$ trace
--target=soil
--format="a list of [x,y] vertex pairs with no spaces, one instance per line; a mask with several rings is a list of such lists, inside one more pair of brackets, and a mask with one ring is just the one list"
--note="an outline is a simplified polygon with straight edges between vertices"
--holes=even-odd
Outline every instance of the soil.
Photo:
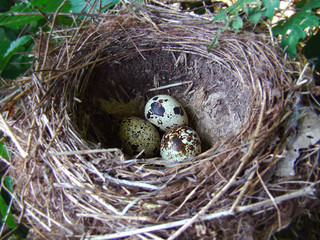
[[[118,122],[122,117],[132,115],[143,117],[144,103],[150,98],[158,94],[168,94],[176,98],[185,108],[189,117],[190,126],[195,129],[200,136],[204,149],[208,149],[214,144],[238,133],[245,121],[249,110],[252,96],[249,86],[245,86],[233,75],[231,70],[203,57],[197,55],[158,50],[160,51],[148,51],[136,54],[125,60],[120,62],[104,63],[97,66],[91,75],[84,94],[79,98],[82,102],[79,106],[79,120],[80,129],[85,129],[85,137],[92,141],[99,142],[106,147],[121,147],[117,137]],[[182,85],[168,88],[163,90],[149,91],[155,88],[175,83],[183,83]]]

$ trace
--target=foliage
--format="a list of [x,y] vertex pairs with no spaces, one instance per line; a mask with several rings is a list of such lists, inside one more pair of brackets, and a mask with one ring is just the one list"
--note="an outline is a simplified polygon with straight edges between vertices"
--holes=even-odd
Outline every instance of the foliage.
[[[30,35],[25,35],[11,42],[6,50],[6,52],[2,54],[0,62],[0,76],[2,73],[9,61],[13,57],[15,53],[22,49],[24,49],[24,45],[25,47],[27,43],[29,43],[32,38]],[[4,37],[5,39],[5,36]],[[2,50],[3,52],[3,49]]]
[[[281,47],[292,57],[297,53],[296,46],[298,42],[305,39],[308,35],[312,37],[314,28],[318,28],[320,24],[320,18],[316,15],[315,10],[320,7],[320,1],[316,0],[300,0],[295,6],[295,13],[289,18],[279,21],[276,26],[273,27],[273,35],[281,37]],[[243,18],[254,24],[258,23],[262,19],[269,19],[271,22],[276,11],[279,7],[279,0],[239,0],[228,8],[221,9],[219,14],[214,17],[213,22],[222,21],[226,24],[222,31],[229,29],[236,31],[236,32],[243,27]],[[216,38],[210,48],[212,48],[217,42]]]
[[[5,224],[12,229],[14,229],[17,225],[12,215],[10,208],[9,208],[11,200],[10,196],[1,186],[0,205],[0,217],[1,221],[0,225],[2,225],[5,219]],[[12,186],[12,182],[10,178],[6,176],[5,176],[3,181],[4,185],[8,190],[13,191]],[[2,175],[1,178],[3,177]]]
[[[13,191],[12,180],[7,176],[0,174],[0,181],[1,179],[0,186],[0,230],[1,228],[0,234],[2,233],[4,236],[0,239],[6,239],[9,237],[16,239],[21,238],[19,237],[25,238],[28,233],[28,228],[22,224],[18,224],[15,219],[13,215],[11,206],[12,204],[12,199],[11,194]],[[8,160],[10,155],[5,146],[6,142],[2,139],[0,142],[0,158]]]
[[[57,0],[53,1],[49,0],[34,0],[30,2],[28,1],[23,2],[12,7],[8,12],[0,14],[0,26],[4,26],[9,27],[14,29],[18,29],[30,23],[30,22],[37,21],[43,18],[43,16],[39,14],[39,10],[44,13],[49,12],[55,12],[59,6],[63,3],[63,0]],[[68,3],[64,4],[60,10],[60,12],[67,12],[71,10],[71,6]],[[38,13],[34,15],[24,15],[21,13]]]
[[247,20],[255,24],[258,23],[261,18],[266,17],[272,20],[275,10],[275,9],[279,8],[279,0],[239,0],[232,5],[219,11],[221,12],[217,14],[212,21],[214,23],[219,21],[225,23],[225,26],[219,30],[218,35],[213,41],[211,45],[207,48],[210,50],[218,43],[218,37],[220,33],[228,29],[235,30],[233,31],[238,32],[243,26],[244,21],[243,16],[247,18]]
[[320,72],[320,34],[320,30],[318,30],[317,34],[313,35],[306,44],[303,49],[305,55],[309,60],[310,61],[314,63],[316,67],[315,69],[319,72]]
[[107,10],[119,2],[119,0],[100,0],[102,1],[91,0],[89,4],[84,0],[70,0],[72,7],[72,11],[76,13],[80,13],[82,12],[86,13],[92,11],[92,9],[95,11],[99,12],[103,12]]
[[[11,198],[7,191],[2,187],[2,183],[9,191],[12,191],[12,183],[10,178],[8,177],[4,177],[4,178],[0,185],[0,226],[1,228],[4,222],[8,227],[12,229],[16,227],[16,224],[11,212],[9,205],[10,205]],[[5,144],[3,140],[0,143],[0,157],[7,160],[9,156],[7,149],[5,148]],[[3,176],[1,174],[0,176],[1,180],[2,180]]]
[[14,79],[25,72],[30,66],[32,59],[28,54],[34,45],[33,40],[33,36],[41,29],[46,30],[46,26],[47,20],[43,17],[46,16],[49,20],[59,8],[59,13],[66,13],[71,15],[69,16],[58,16],[57,20],[60,26],[65,24],[70,27],[74,22],[71,14],[79,14],[75,16],[81,19],[81,13],[100,13],[114,6],[120,0],[93,0],[89,1],[85,0],[69,0],[65,2],[64,0],[32,0],[28,1],[18,2],[10,8],[9,1],[5,1],[3,5],[0,5],[0,9],[3,11],[0,15],[0,76],[6,79]]
[[315,0],[311,1],[304,0],[300,2],[295,6],[295,12],[292,16],[285,20],[281,20],[273,29],[273,34],[281,36],[281,46],[292,56],[297,53],[296,46],[301,39],[305,39],[307,36],[307,31],[311,37],[313,34],[313,28],[319,27],[320,19],[313,10],[320,7],[320,1]]
[[236,31],[243,27],[243,20],[241,17],[241,12],[245,13],[246,16],[249,21],[255,24],[263,17],[267,17],[272,20],[275,9],[279,7],[279,0],[239,0],[229,7],[221,10],[219,14],[217,14],[213,20],[213,22],[217,22],[219,20],[225,20],[227,29],[228,27]]
[[[64,0],[53,1],[47,0],[33,0],[32,2],[26,1],[16,4],[5,12],[0,14],[0,76],[9,79],[13,79],[22,74],[29,68],[32,59],[27,52],[30,52],[33,46],[32,36],[39,30],[40,26],[44,24],[43,17],[36,10],[41,8],[41,12],[48,11],[55,11]],[[62,9],[67,11],[70,9],[70,5]],[[38,13],[35,15],[25,15],[23,14]]]

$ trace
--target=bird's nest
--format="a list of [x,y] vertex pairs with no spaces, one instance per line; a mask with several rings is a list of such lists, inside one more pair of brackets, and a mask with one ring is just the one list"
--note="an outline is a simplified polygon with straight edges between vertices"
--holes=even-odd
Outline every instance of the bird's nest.
[[[268,34],[248,32],[235,33],[228,31],[218,35],[220,24],[212,24],[205,18],[151,5],[140,6],[135,4],[134,8],[128,8],[115,15],[106,15],[86,26],[61,30],[55,29],[39,37],[35,53],[36,60],[31,74],[18,79],[7,87],[8,95],[1,100],[1,130],[11,138],[12,147],[7,146],[13,154],[10,160],[8,173],[14,184],[14,205],[31,224],[31,232],[42,237],[53,239],[68,237],[84,237],[88,239],[114,239],[136,235],[131,239],[200,239],[250,237],[264,239],[287,224],[299,210],[311,207],[315,188],[319,177],[318,162],[319,148],[313,143],[302,149],[296,148],[297,161],[291,162],[293,174],[282,174],[278,164],[288,153],[288,138],[293,143],[299,129],[297,125],[297,105],[301,106],[302,98],[299,91],[303,86],[298,64],[292,64],[284,60]],[[122,154],[116,135],[116,123],[119,118],[129,115],[140,116],[145,101],[159,92],[173,95],[185,108],[189,116],[191,126],[198,132],[203,143],[203,153],[172,168],[164,168],[165,162],[159,157],[148,159]],[[208,51],[208,47],[217,35],[220,43]]]

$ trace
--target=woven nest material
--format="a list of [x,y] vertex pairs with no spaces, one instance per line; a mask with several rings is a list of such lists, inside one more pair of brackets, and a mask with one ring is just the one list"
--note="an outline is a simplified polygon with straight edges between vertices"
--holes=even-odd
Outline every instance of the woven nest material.
[[[245,238],[266,239],[271,234],[289,223],[294,214],[311,205],[316,183],[319,179],[317,164],[318,148],[300,153],[302,157],[295,169],[296,177],[278,177],[274,175],[276,165],[286,154],[286,138],[291,133],[286,123],[299,96],[293,87],[299,75],[287,74],[294,69],[286,62],[266,34],[242,32],[237,34],[228,31],[219,35],[219,44],[208,52],[207,48],[217,34],[220,26],[211,24],[204,18],[150,5],[138,6],[135,12],[130,8],[115,15],[105,16],[86,28],[67,29],[65,36],[58,29],[41,38],[37,48],[37,58],[31,76],[16,80],[14,84],[20,88],[7,87],[11,93],[2,102],[2,121],[1,128],[12,140],[14,154],[10,162],[9,175],[14,181],[14,197],[16,206],[30,223],[34,234],[48,239],[69,238],[108,239],[126,238],[135,239],[206,239],[219,238],[230,239]],[[149,159],[126,155],[121,152],[115,133],[117,118],[129,115],[141,116],[141,107],[148,98],[159,93],[170,94],[179,100],[186,109],[193,127],[199,134],[203,143],[204,153],[171,168],[164,168],[165,161],[158,157]]]

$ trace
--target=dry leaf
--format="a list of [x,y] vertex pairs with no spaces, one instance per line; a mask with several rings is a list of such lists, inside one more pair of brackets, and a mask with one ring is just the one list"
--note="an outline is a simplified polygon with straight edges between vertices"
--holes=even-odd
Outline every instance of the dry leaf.
[[126,103],[121,100],[119,101],[112,98],[108,101],[104,99],[99,99],[100,105],[102,110],[108,114],[114,115],[118,117],[137,116],[143,115],[144,109],[145,101],[144,97],[140,96],[138,96]]
[[315,113],[309,110],[304,115],[300,122],[297,135],[294,141],[287,145],[287,149],[288,151],[286,156],[278,163],[275,174],[278,176],[282,177],[295,176],[294,165],[296,161],[300,155],[300,149],[308,148],[312,145],[316,144],[320,139],[320,117]]

